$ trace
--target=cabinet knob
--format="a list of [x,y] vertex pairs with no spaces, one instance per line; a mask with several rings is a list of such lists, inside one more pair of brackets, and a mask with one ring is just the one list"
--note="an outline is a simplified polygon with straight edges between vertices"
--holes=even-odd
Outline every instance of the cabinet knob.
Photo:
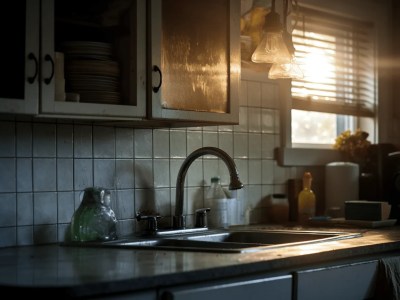
[[27,78],[29,79],[27,79],[30,84],[33,84],[38,74],[38,61],[36,57],[33,53],[29,53],[28,58],[29,59],[34,61],[35,65],[35,72],[33,76],[29,77]]
[[50,61],[52,69],[51,72],[50,77],[44,79],[45,84],[50,84],[51,81],[54,75],[54,68],[55,70],[54,62],[52,58],[49,54],[46,54],[44,58],[46,62],[47,61]]

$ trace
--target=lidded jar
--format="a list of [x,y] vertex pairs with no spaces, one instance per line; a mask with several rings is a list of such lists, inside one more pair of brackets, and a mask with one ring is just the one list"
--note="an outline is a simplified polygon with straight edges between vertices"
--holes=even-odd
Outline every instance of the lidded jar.
[[116,227],[117,221],[114,211],[110,208],[111,195],[109,190],[99,187],[89,187],[84,190],[82,201],[80,205],[72,217],[71,224],[71,240],[83,242],[90,241],[105,241],[117,239]]

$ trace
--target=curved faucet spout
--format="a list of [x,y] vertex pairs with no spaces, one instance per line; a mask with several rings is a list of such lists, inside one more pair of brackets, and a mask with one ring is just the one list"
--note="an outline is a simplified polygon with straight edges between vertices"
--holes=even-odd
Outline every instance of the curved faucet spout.
[[175,214],[173,218],[173,227],[177,229],[181,229],[186,227],[185,218],[183,214],[184,196],[184,185],[186,174],[190,166],[194,160],[201,156],[206,155],[213,155],[218,157],[223,160],[227,167],[230,173],[230,180],[229,189],[232,190],[239,189],[243,188],[243,185],[239,178],[237,169],[233,159],[224,151],[218,148],[214,147],[204,147],[198,149],[194,151],[186,158],[181,167],[178,173],[176,185],[176,201]]

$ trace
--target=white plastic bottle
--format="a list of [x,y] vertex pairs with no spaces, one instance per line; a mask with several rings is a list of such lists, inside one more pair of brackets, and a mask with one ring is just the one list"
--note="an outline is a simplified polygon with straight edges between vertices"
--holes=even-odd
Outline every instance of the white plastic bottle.
[[227,210],[227,199],[224,191],[221,185],[220,181],[220,177],[215,176],[211,178],[211,186],[207,189],[205,197],[205,206],[210,208],[210,212],[208,214],[208,224],[209,228],[224,228],[228,227]]

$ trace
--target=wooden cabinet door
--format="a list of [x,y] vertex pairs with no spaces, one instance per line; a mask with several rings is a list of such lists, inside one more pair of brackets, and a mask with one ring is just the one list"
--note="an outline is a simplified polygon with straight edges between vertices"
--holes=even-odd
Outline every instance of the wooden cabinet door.
[[39,18],[40,0],[14,0],[2,2],[0,12],[0,34],[2,42],[0,49],[0,112],[4,113],[21,114],[35,114],[38,112],[40,60],[39,55]]
[[236,0],[150,0],[149,4],[150,20],[150,39],[148,76],[148,108],[149,117],[153,119],[208,122],[223,124],[238,124],[239,109],[238,94],[240,67],[240,1]]
[[[42,62],[43,68],[41,82],[41,101],[40,114],[44,116],[48,115],[66,118],[81,118],[99,120],[125,120],[140,119],[146,116],[146,16],[146,0],[117,1],[99,0],[42,0]],[[68,95],[66,100],[55,95],[59,95],[57,85],[65,87],[65,91]],[[61,69],[65,72],[56,72]]]

